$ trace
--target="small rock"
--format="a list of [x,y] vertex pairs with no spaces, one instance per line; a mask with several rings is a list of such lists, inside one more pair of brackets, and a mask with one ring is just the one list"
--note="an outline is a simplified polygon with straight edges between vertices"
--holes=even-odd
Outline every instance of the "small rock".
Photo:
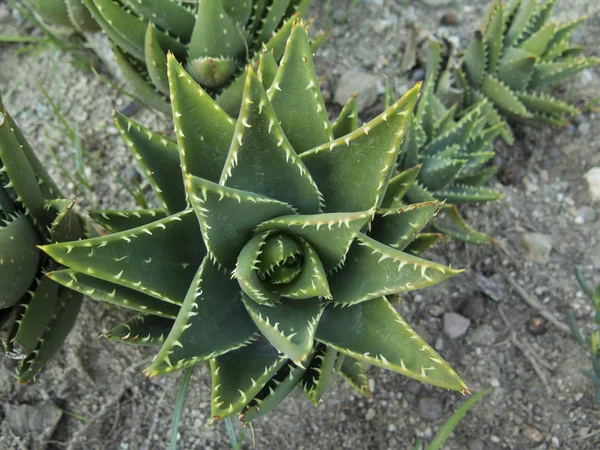
[[6,418],[8,425],[14,434],[22,438],[30,437],[42,441],[47,440],[53,433],[55,428],[62,416],[62,412],[51,403],[41,403],[33,405],[12,405],[10,404],[6,406]]
[[559,448],[560,446],[560,441],[558,437],[552,435],[551,442],[554,448]]
[[541,432],[537,429],[533,427],[529,426],[526,426],[522,428],[521,433],[524,437],[530,441],[535,443],[539,443],[543,441],[543,436]]
[[471,340],[474,344],[478,344],[482,345],[489,346],[493,345],[496,339],[496,333],[493,327],[487,324],[485,324],[476,328],[475,330],[471,335]]
[[461,303],[458,309],[459,313],[473,321],[477,321],[485,316],[485,304],[484,300],[480,295],[476,294],[472,294],[472,295],[464,299]]
[[444,350],[444,340],[442,335],[438,335],[436,338],[434,345],[434,349],[438,352],[443,352]]
[[422,418],[426,420],[433,421],[439,419],[443,413],[443,409],[441,403],[435,398],[426,397],[419,400],[419,411]]
[[590,129],[591,125],[589,121],[585,121],[578,125],[578,127],[579,133],[583,136],[585,136],[589,134]]
[[463,316],[456,313],[450,312],[444,314],[443,319],[443,329],[445,334],[451,339],[455,339],[460,337],[464,335],[467,331],[470,325],[471,321]]
[[596,210],[593,207],[585,206],[578,209],[576,214],[575,223],[579,224],[590,223],[594,222],[596,220],[597,214]]
[[339,80],[337,86],[334,97],[334,101],[341,106],[345,105],[350,96],[358,92],[359,98],[359,112],[372,106],[377,101],[378,93],[378,86],[381,80],[380,77],[367,73],[355,70],[344,73]]
[[395,424],[389,424],[388,426],[388,430],[389,432],[393,432],[397,431],[398,428],[397,427]]
[[365,418],[367,421],[372,420],[375,416],[375,411],[373,408],[369,408],[366,413]]
[[527,330],[530,334],[535,335],[540,335],[544,334],[547,330],[546,321],[543,317],[539,315],[535,315],[528,320],[527,325]]
[[550,253],[552,249],[552,242],[550,236],[539,233],[531,232],[524,232],[521,236],[526,252],[526,257],[532,261],[539,264],[546,263],[549,259]]
[[444,314],[445,310],[443,306],[437,305],[432,305],[428,310],[429,315],[433,317],[439,318],[440,317]]
[[458,21],[457,20],[457,15],[453,12],[447,12],[441,17],[440,21],[441,25],[449,26],[453,26],[457,25]]
[[467,446],[468,450],[484,450],[484,448],[485,448],[483,443],[480,439],[476,438],[475,439],[469,440],[467,444]]
[[442,6],[450,4],[453,1],[451,0],[421,0],[422,2],[423,3],[429,6],[434,7]]
[[584,176],[588,183],[589,187],[589,191],[592,201],[600,201],[600,167],[594,167],[587,172]]
[[580,392],[575,395],[575,399],[576,401],[580,401],[583,397],[585,395],[581,392]]

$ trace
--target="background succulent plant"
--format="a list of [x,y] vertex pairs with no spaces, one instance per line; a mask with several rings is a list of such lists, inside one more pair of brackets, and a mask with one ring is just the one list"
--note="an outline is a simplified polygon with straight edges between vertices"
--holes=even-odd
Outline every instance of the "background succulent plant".
[[270,1],[252,0],[207,0],[191,1],[161,0],[150,2],[142,2],[134,0],[84,0],[93,15],[115,45],[114,50],[123,74],[143,100],[153,106],[165,110],[165,98],[169,91],[167,76],[167,53],[172,52],[201,86],[212,95],[218,95],[218,103],[227,111],[234,115],[238,112],[245,77],[242,70],[263,46],[272,51],[277,61],[281,57],[285,43],[291,29],[292,17],[304,13],[310,4],[310,0],[274,0]]
[[43,271],[56,267],[37,247],[39,245],[78,239],[85,233],[85,223],[72,210],[72,202],[63,199],[57,187],[51,179],[5,108],[0,97],[0,335],[8,357],[22,361],[17,371],[19,381],[25,381],[34,377],[53,354],[57,351],[73,325],[80,307],[81,295],[63,287],[42,275]]
[[[406,136],[397,164],[397,174],[393,177],[389,188],[394,207],[408,206],[413,209],[413,223],[418,231],[433,217],[425,213],[418,205],[434,202],[445,202],[441,215],[432,220],[432,225],[440,231],[455,238],[476,243],[489,243],[489,237],[470,228],[460,216],[456,207],[468,203],[482,203],[499,199],[503,195],[496,191],[482,187],[496,172],[496,166],[483,167],[494,157],[493,142],[500,133],[503,125],[488,126],[490,105],[486,99],[461,112],[457,119],[457,103],[447,109],[435,94],[433,77],[425,85],[414,115],[409,118]],[[394,97],[389,85],[386,90],[386,108]],[[430,235],[431,241],[437,235]]]
[[84,4],[82,0],[23,0],[25,4],[33,8],[47,24],[75,30],[79,32],[91,32],[98,31],[99,27]]
[[[92,216],[115,234],[97,238],[45,246],[44,251],[69,268],[48,274],[52,279],[95,298],[140,312],[105,335],[117,341],[160,348],[147,374],[163,374],[209,361],[212,374],[212,414],[216,419],[238,414],[247,422],[268,413],[297,385],[317,405],[337,371],[363,394],[369,393],[362,362],[367,362],[440,387],[469,392],[458,376],[394,309],[392,296],[438,283],[458,272],[402,251],[414,241],[392,225],[406,218],[404,209],[385,206],[387,189],[419,88],[415,87],[373,121],[353,130],[354,118],[344,113],[332,126],[329,122],[314,69],[310,44],[302,21],[294,24],[280,66],[270,51],[262,53],[257,73],[248,67],[241,110],[237,121],[225,113],[171,55],[168,60],[168,75],[177,142],[155,134],[118,113],[114,120],[150,180],[161,206],[155,210],[97,211]],[[432,202],[429,209],[436,210],[440,205]]]
[[[554,125],[565,125],[570,118],[578,113],[578,108],[541,92],[547,87],[563,80],[568,76],[598,64],[600,59],[583,57],[583,47],[569,45],[571,34],[584,22],[584,17],[560,26],[549,19],[556,0],[548,0],[541,2],[534,0],[513,0],[505,5],[499,0],[493,0],[465,52],[457,60],[451,53],[443,58],[441,42],[430,40],[428,67],[429,72],[437,76],[439,67],[445,67],[440,72],[436,92],[448,106],[458,99],[466,106],[472,105],[486,98],[494,105],[490,118],[491,124],[510,122],[547,123]],[[513,141],[507,124],[502,132],[506,140]],[[458,67],[453,69],[454,62],[458,62]]]

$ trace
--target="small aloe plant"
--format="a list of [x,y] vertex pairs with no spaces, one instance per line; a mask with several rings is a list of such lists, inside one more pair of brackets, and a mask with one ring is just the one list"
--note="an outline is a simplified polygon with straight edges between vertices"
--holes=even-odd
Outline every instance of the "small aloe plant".
[[106,333],[113,340],[159,349],[147,372],[151,377],[209,362],[212,374],[212,414],[215,419],[238,414],[245,423],[264,415],[278,405],[296,385],[317,405],[338,371],[362,394],[369,394],[363,363],[373,364],[439,387],[469,392],[457,374],[407,323],[392,306],[396,295],[442,282],[457,271],[402,251],[412,244],[411,238],[399,243],[406,229],[393,226],[407,218],[405,210],[391,207],[387,189],[419,90],[415,87],[374,120],[356,129],[354,118],[343,115],[333,125],[329,122],[313,65],[312,51],[303,22],[294,24],[280,65],[269,50],[262,53],[257,72],[247,67],[240,116],[234,121],[193,79],[172,55],[168,57],[168,75],[177,142],[156,134],[117,113],[115,123],[147,175],[161,206],[153,210],[95,211],[92,217],[115,234],[91,239],[45,246],[43,250],[69,269],[51,272],[49,278],[97,299],[138,311],[137,315]]
[[176,0],[161,0],[150,2],[134,0],[84,0],[93,15],[114,44],[114,51],[124,77],[128,79],[135,91],[151,106],[168,110],[165,100],[169,92],[167,72],[167,53],[172,52],[199,84],[213,96],[218,96],[217,102],[227,111],[235,115],[238,111],[245,79],[244,68],[264,46],[272,51],[277,61],[281,56],[286,40],[289,35],[293,18],[304,13],[310,4],[310,0],[200,0],[193,2],[183,2]]
[[84,4],[82,0],[23,0],[26,5],[34,9],[36,12],[47,24],[75,30],[79,32],[91,32],[98,31],[100,28]]
[[43,271],[55,268],[55,264],[39,249],[39,245],[78,239],[83,236],[86,229],[83,220],[72,211],[73,202],[64,199],[5,108],[0,97],[0,337],[8,357],[22,361],[17,370],[17,377],[21,382],[34,378],[44,365],[58,350],[75,322],[81,303],[81,295],[43,276]]
[[[511,0],[506,6],[499,0],[492,0],[484,17],[464,53],[458,60],[458,68],[454,70],[452,66],[457,60],[452,54],[446,60],[446,68],[439,73],[439,81],[436,93],[448,104],[455,102],[458,94],[464,105],[473,105],[486,97],[494,106],[489,119],[492,124],[504,123],[503,135],[507,141],[512,142],[511,130],[505,122],[547,123],[560,126],[566,124],[570,118],[579,113],[576,107],[542,92],[547,86],[560,82],[568,76],[600,63],[600,58],[583,57],[583,48],[569,44],[572,33],[584,22],[584,17],[562,25],[549,21],[556,0],[548,0],[541,2],[534,0]],[[430,71],[437,74],[443,59],[441,43],[431,39],[428,66]]]
[[[488,126],[490,103],[484,99],[461,113],[461,117],[457,119],[457,103],[447,109],[434,93],[433,77],[425,85],[415,113],[409,120],[406,135],[398,161],[398,173],[391,181],[389,189],[394,191],[395,206],[400,207],[405,204],[413,209],[413,223],[418,231],[433,217],[421,205],[445,201],[442,217],[433,220],[433,226],[444,233],[455,238],[476,243],[489,243],[489,237],[468,227],[457,211],[456,206],[467,203],[482,203],[496,200],[502,197],[502,193],[482,187],[496,172],[496,166],[482,167],[494,157],[493,142],[500,133],[502,125]],[[386,91],[386,106],[391,103],[392,91],[388,84]]]

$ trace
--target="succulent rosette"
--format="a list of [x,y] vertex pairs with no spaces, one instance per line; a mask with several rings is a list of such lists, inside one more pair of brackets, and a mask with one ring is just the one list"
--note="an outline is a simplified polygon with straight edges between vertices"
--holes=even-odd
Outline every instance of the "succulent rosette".
[[212,374],[212,414],[216,419],[239,413],[243,421],[251,421],[273,409],[298,385],[316,405],[338,371],[362,393],[368,393],[363,361],[439,387],[466,392],[465,383],[398,313],[392,304],[399,294],[439,283],[458,271],[403,251],[417,235],[407,236],[402,223],[410,220],[403,208],[393,208],[388,187],[419,89],[415,87],[374,120],[355,129],[352,118],[342,117],[333,125],[329,122],[314,68],[309,40],[302,22],[296,22],[279,66],[269,51],[263,52],[257,71],[248,66],[240,112],[236,121],[226,114],[172,56],[167,67],[177,142],[153,133],[119,114],[115,122],[147,175],[162,206],[153,210],[97,211],[92,216],[114,233],[108,236],[43,247],[46,252],[68,268],[48,274],[52,279],[91,296],[141,313],[106,333],[111,339],[160,348],[146,373],[157,376],[208,361]]

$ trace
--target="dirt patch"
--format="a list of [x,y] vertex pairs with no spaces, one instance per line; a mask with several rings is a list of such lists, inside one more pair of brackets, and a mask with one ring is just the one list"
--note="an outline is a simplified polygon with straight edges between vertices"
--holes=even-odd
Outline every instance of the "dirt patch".
[[[502,241],[504,249],[451,242],[439,247],[427,257],[467,270],[444,284],[404,297],[400,312],[454,366],[474,392],[493,385],[496,389],[461,422],[445,449],[599,449],[600,434],[596,434],[600,411],[593,403],[594,388],[578,370],[589,367],[588,357],[569,335],[549,323],[542,335],[528,332],[529,320],[538,313],[525,303],[509,278],[566,324],[565,313],[572,309],[579,326],[585,329],[591,325],[591,308],[574,281],[571,270],[576,263],[600,282],[600,206],[591,202],[584,174],[600,164],[600,114],[587,112],[563,130],[519,128],[515,146],[497,145],[500,176],[492,184],[504,193],[504,199],[489,205],[463,210],[472,225]],[[11,383],[11,361],[0,359],[0,448],[143,449],[167,448],[172,411],[181,375],[147,379],[139,372],[151,352],[111,343],[97,336],[121,319],[120,313],[92,301],[85,301],[79,321],[60,354],[31,385]],[[43,148],[42,131],[57,142],[56,149],[69,172],[76,171],[73,150],[58,132],[59,123],[34,82],[39,80],[82,134],[83,144],[92,154],[88,174],[94,193],[68,185],[69,196],[79,195],[81,207],[134,207],[132,199],[115,180],[116,173],[126,180],[142,179],[111,121],[111,109],[124,107],[129,101],[90,74],[72,66],[71,56],[48,48],[35,53],[22,53],[23,47],[0,44],[0,87],[15,118],[59,181],[64,178]],[[341,381],[336,382],[319,407],[314,409],[297,391],[270,416],[254,424],[256,448],[409,449],[418,437],[430,438],[462,400],[459,394],[442,391],[376,368],[368,369],[374,396],[368,400],[358,397]],[[399,73],[402,51],[413,23],[420,27],[419,39],[432,30],[465,44],[487,2],[430,0],[416,1],[363,0],[345,17],[346,1],[333,0],[329,15],[324,15],[324,2],[316,2],[310,13],[320,16],[315,26],[332,26],[332,36],[316,55],[317,70],[329,95],[328,106],[333,115],[340,109],[333,101],[339,78],[346,72],[358,70],[390,78],[400,92],[415,82]],[[181,449],[230,449],[223,424],[205,427],[210,411],[210,377],[207,368],[198,365],[192,378],[180,429]],[[600,51],[600,6],[593,1],[560,1],[555,15],[565,21],[587,13],[589,19],[573,38],[598,57]],[[580,104],[600,94],[600,70],[596,68],[576,77],[562,89]],[[525,232],[542,234],[551,245],[549,256],[540,263],[529,261],[521,238]],[[450,341],[442,332],[446,312],[458,312],[472,320],[466,334]],[[51,432],[35,428],[25,419],[33,411],[46,411],[52,403],[87,420],[63,412],[55,424],[51,413],[43,413]],[[1,4],[0,21],[3,34],[35,33]],[[135,118],[153,129],[168,131],[168,118],[143,111]],[[457,26],[440,26],[441,17],[450,11],[456,15]],[[381,94],[374,105],[361,113],[366,120],[382,108]],[[596,212],[581,220],[578,216],[583,208]]]

